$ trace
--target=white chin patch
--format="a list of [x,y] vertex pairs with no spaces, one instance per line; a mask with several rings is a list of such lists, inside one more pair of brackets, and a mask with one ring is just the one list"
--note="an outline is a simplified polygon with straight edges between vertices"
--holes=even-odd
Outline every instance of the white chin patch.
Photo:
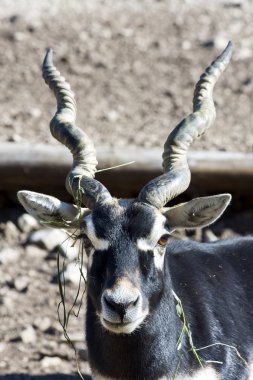
[[130,334],[136,330],[141,325],[144,320],[146,316],[147,315],[145,315],[130,323],[121,324],[119,323],[112,323],[106,320],[101,316],[100,317],[101,322],[104,327],[105,328],[111,332],[118,334]]
[[[221,380],[221,378],[220,374],[211,367],[209,366],[204,368],[196,370],[196,372],[195,373],[191,375],[186,375],[188,374],[183,375],[173,376],[173,380]],[[159,380],[172,380],[171,376],[164,376],[158,379]]]
[[[158,380],[221,380],[221,375],[215,371],[212,367],[208,367],[196,371],[196,373],[192,375],[181,375],[170,377],[172,376],[166,376],[166,375],[159,378]],[[94,374],[93,372],[93,379],[96,380],[116,380],[116,379],[105,377],[95,372]],[[248,379],[251,380],[251,377]]]

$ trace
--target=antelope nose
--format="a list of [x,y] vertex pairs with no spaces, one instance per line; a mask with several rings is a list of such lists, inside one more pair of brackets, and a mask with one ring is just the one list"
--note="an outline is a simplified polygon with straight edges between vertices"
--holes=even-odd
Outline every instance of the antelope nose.
[[103,297],[105,305],[110,311],[118,314],[122,322],[124,318],[128,310],[129,310],[136,307],[139,302],[140,298],[139,294],[135,294],[129,293],[130,294],[125,294],[125,297],[118,297],[118,295],[113,293],[110,293],[105,291]]

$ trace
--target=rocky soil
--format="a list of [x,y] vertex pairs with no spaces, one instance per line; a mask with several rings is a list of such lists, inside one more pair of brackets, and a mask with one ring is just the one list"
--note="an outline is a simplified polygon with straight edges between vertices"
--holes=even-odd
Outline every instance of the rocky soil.
[[[251,153],[253,142],[251,106],[253,102],[253,6],[249,0],[220,0],[209,2],[198,0],[167,1],[163,0],[114,1],[110,0],[44,0],[40,2],[31,0],[0,0],[0,114],[0,141],[56,144],[49,132],[48,123],[55,110],[53,97],[41,78],[40,67],[47,47],[51,46],[55,51],[55,63],[70,82],[76,94],[78,109],[78,125],[87,131],[98,145],[136,146],[151,147],[162,145],[168,133],[178,121],[190,112],[194,85],[202,71],[225,46],[228,40],[233,40],[235,50],[232,63],[221,79],[215,91],[217,114],[216,126],[194,145],[194,149],[235,150]],[[20,208],[6,204],[0,200],[0,380],[64,380],[77,379],[74,349],[67,343],[58,320],[57,307],[60,301],[57,267],[57,258],[59,253],[61,264],[66,260],[65,276],[67,305],[70,309],[78,288],[80,252],[76,242],[63,231],[55,231],[39,225]],[[253,214],[251,210],[234,215],[228,214],[211,229],[179,237],[208,241],[232,236],[253,234]],[[84,331],[84,306],[82,306],[79,317],[71,316],[68,329],[70,337],[80,358],[80,369],[87,380],[89,376]],[[75,309],[81,305],[80,296]]]
[[234,44],[234,54],[232,63],[215,89],[215,99],[217,107],[217,123],[210,132],[194,145],[194,149],[236,150],[251,153],[253,144],[252,123],[253,119],[251,108],[253,101],[253,54],[252,25],[253,7],[251,2],[246,0],[218,0],[210,2],[202,0],[162,1],[148,0],[131,1],[95,0],[57,0],[40,2],[29,0],[12,0],[0,0],[0,87],[0,110],[1,116],[0,131],[1,141],[22,141],[55,143],[49,133],[48,125],[55,109],[53,97],[41,78],[41,65],[46,49],[50,46],[55,50],[55,63],[70,82],[76,94],[78,109],[78,124],[92,136],[96,144],[116,145],[123,148],[127,145],[150,147],[162,145],[170,130],[185,116],[190,112],[194,85],[205,68],[224,48],[230,39]]
[[[1,216],[0,229],[1,240],[0,245],[0,335],[0,379],[5,379],[5,374],[18,374],[37,375],[58,373],[65,374],[76,373],[76,366],[74,349],[67,342],[57,316],[57,308],[60,301],[58,282],[57,258],[59,254],[61,270],[61,281],[66,284],[66,310],[70,309],[78,289],[80,275],[79,266],[79,241],[72,247],[74,241],[63,230],[55,230],[40,226],[29,214],[21,214],[20,210],[14,209],[7,211],[5,217]],[[87,355],[84,334],[84,306],[78,318],[71,314],[67,331],[81,360],[80,368],[82,372],[88,374]],[[76,314],[81,304],[81,296],[85,288],[84,281],[81,286],[81,292],[74,310]],[[61,306],[59,316],[63,321],[63,310]],[[66,269],[62,268],[66,259]],[[34,375],[31,379],[38,379]]]

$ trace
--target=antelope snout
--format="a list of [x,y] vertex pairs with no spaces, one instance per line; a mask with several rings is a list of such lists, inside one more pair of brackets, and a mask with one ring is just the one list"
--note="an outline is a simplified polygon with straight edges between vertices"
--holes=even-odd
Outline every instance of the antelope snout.
[[125,292],[120,291],[114,292],[106,290],[103,295],[103,298],[104,304],[110,313],[120,316],[119,317],[121,322],[123,322],[125,317],[130,311],[139,306],[138,304],[140,301],[140,294],[136,293],[129,292],[123,291]]
[[133,331],[143,320],[147,316],[147,311],[143,310],[143,302],[141,292],[135,287],[130,284],[130,282],[124,280],[116,283],[112,288],[108,288],[103,291],[101,302],[102,308],[100,318],[102,323],[104,327],[111,331],[119,333],[129,333]]

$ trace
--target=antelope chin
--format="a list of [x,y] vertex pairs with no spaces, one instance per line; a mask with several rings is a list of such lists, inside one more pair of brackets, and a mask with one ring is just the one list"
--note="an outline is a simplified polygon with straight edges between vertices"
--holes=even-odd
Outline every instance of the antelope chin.
[[100,316],[100,320],[104,328],[111,332],[118,334],[130,334],[140,327],[140,326],[146,317],[146,314],[135,320],[131,322],[121,323],[114,323],[107,320]]

